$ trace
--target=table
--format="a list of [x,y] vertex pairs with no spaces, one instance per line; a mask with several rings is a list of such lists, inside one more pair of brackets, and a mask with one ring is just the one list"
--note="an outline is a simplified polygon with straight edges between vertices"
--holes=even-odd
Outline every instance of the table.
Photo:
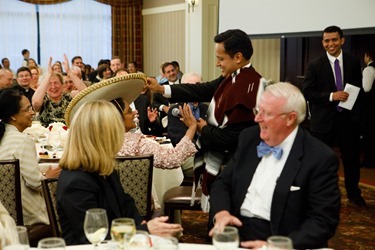
[[[201,244],[183,243],[179,243],[179,250],[216,250],[214,246],[212,245]],[[94,249],[93,245],[86,244],[88,245],[80,245],[68,246],[67,245],[66,250],[94,250]],[[105,244],[101,244],[98,248],[98,250],[107,250],[112,249],[109,247]],[[31,248],[29,249],[36,250],[37,250],[37,248]],[[244,249],[242,248],[237,248],[240,249]]]

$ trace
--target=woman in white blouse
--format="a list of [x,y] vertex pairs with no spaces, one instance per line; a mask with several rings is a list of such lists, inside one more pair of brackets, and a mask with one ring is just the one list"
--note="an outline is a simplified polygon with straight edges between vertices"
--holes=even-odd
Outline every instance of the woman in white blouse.
[[32,225],[38,223],[49,224],[45,203],[42,193],[41,180],[47,178],[57,177],[59,173],[60,169],[51,170],[47,170],[44,177],[39,170],[36,150],[34,141],[26,134],[21,133],[27,128],[31,126],[33,117],[35,113],[28,99],[18,91],[13,89],[5,89],[0,94],[0,159],[20,159],[21,187],[21,193],[24,225]]

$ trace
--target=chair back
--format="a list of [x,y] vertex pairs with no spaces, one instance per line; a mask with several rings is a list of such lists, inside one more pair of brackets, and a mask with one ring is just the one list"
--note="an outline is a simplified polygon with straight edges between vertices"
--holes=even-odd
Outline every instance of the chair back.
[[140,215],[146,219],[150,219],[152,215],[151,207],[152,203],[151,195],[152,189],[153,165],[153,155],[149,154],[148,155],[134,156],[122,156],[116,157],[118,164],[118,172],[122,186],[125,192],[132,196],[135,201],[136,206]]
[[50,179],[46,179],[42,180],[42,185],[43,193],[46,205],[48,215],[52,231],[52,236],[55,237],[61,237],[62,233],[60,222],[58,217],[57,208],[56,196],[57,184],[57,178],[48,178]]
[[17,225],[23,225],[23,215],[22,208],[21,189],[20,168],[19,159],[11,159],[7,160],[0,160],[0,200],[11,216],[15,221]]

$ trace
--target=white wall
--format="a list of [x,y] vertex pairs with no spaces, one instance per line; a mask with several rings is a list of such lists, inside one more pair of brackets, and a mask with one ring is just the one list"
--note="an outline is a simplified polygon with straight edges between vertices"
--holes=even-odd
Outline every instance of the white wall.
[[351,29],[375,27],[375,0],[220,0],[219,28],[219,32],[234,28],[243,30],[248,34],[253,35],[294,33],[322,31],[326,27],[332,25],[336,25],[344,29]]

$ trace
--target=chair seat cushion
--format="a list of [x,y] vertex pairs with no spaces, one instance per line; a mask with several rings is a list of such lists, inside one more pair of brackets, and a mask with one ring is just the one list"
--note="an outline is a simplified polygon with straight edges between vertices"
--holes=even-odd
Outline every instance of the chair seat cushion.
[[[179,186],[169,189],[164,195],[164,204],[190,204],[191,200],[192,188],[192,186]],[[200,188],[196,193],[195,200],[195,204],[199,203],[201,199],[201,195],[202,193]]]

